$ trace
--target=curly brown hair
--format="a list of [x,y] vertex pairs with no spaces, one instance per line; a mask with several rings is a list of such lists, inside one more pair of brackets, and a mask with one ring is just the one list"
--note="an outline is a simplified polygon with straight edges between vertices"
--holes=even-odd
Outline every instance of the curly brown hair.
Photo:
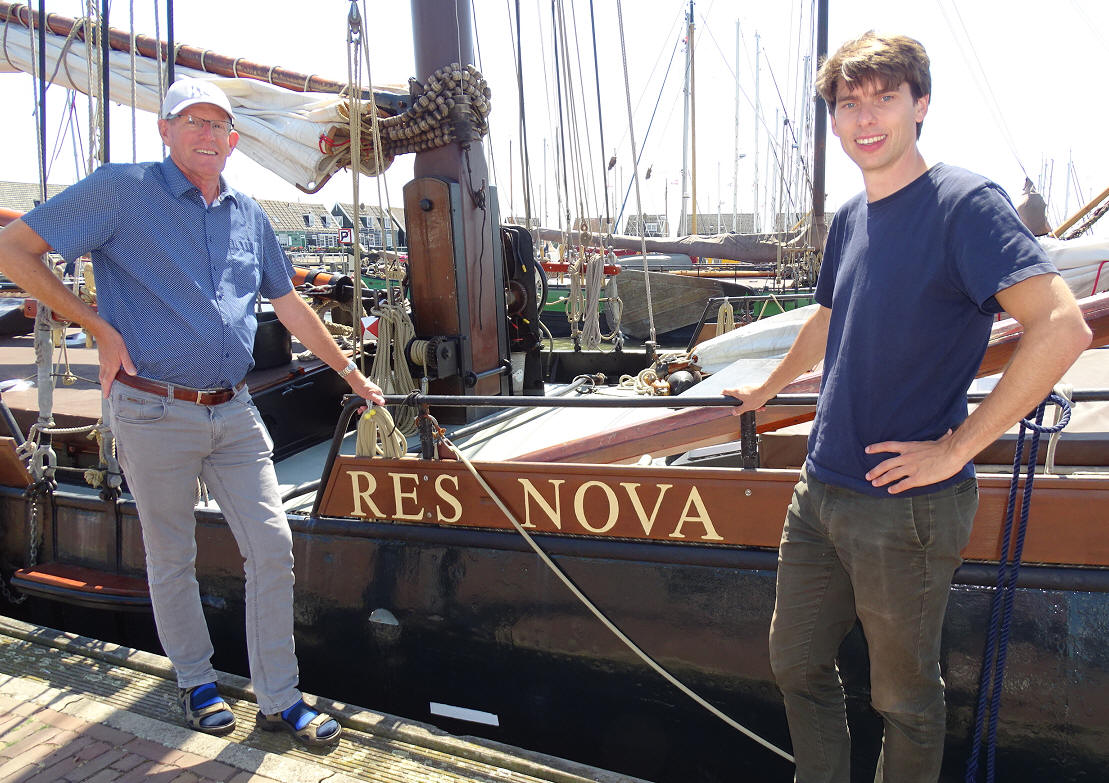
[[[908,83],[914,100],[931,94],[930,60],[922,44],[916,40],[907,36],[878,34],[872,30],[846,42],[831,56],[822,63],[817,74],[815,85],[818,93],[825,100],[830,114],[834,114],[836,106],[836,95],[841,79],[845,85],[872,82],[882,91],[898,88],[903,82]],[[917,123],[917,133],[919,137],[921,123]]]

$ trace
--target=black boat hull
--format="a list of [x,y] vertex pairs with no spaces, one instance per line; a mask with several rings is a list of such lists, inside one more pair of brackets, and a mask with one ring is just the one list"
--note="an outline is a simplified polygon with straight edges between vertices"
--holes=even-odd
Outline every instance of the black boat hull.
[[[297,643],[303,686],[313,692],[435,724],[455,733],[475,734],[660,781],[791,780],[791,766],[729,728],[662,680],[592,617],[514,533],[312,518],[294,515]],[[668,670],[726,713],[776,744],[790,748],[780,698],[771,680],[766,639],[773,602],[775,553],[770,550],[642,543],[547,536],[539,539],[563,569],[611,620]],[[1109,654],[1103,642],[1109,623],[1104,574],[1097,570],[1083,582],[1018,589],[999,736],[998,779],[1018,781],[1097,779],[1109,759]],[[945,779],[960,778],[972,725],[991,589],[960,583],[953,591],[942,654],[949,691],[949,730]],[[217,514],[198,514],[198,574],[221,668],[245,674],[241,560],[229,531]],[[840,659],[855,741],[855,779],[871,780],[882,725],[868,704],[865,641],[857,627],[844,644]],[[79,527],[108,531],[103,502],[69,495],[59,492],[53,514],[63,542]],[[3,491],[4,572],[9,575],[26,550],[23,498],[17,490]],[[141,539],[132,507],[121,505],[121,571],[142,575]],[[82,611],[102,618],[96,634],[110,638],[137,624],[152,642],[149,617]],[[433,715],[432,703],[495,715],[496,726]],[[1025,569],[1029,585],[1069,579],[1067,569]],[[36,600],[8,614],[49,611],[48,622],[74,624]],[[990,582],[979,567],[964,567],[959,578]],[[85,565],[97,565],[92,550],[109,551],[108,541],[85,550]],[[40,545],[45,557],[52,556],[49,533]]]

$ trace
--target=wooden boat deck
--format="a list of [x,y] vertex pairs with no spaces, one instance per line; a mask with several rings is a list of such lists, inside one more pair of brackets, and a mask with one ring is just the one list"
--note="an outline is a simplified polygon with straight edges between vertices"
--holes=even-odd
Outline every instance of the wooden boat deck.
[[277,783],[377,781],[384,783],[539,783],[634,783],[635,778],[494,743],[450,736],[432,727],[322,699],[314,700],[344,723],[344,737],[331,752],[315,752],[295,746],[289,735],[260,732],[253,721],[257,706],[244,678],[220,674],[220,686],[239,722],[235,732],[222,739],[187,730],[177,721],[176,684],[169,661],[162,657],[0,617],[0,779],[84,779],[85,774],[99,780],[140,779]]
[[[56,348],[54,352],[55,367],[54,416],[56,426],[62,428],[85,426],[96,422],[101,417],[101,394],[97,380],[99,368],[97,349],[80,347],[67,347],[68,366],[73,378],[72,385],[66,385],[65,364],[58,364],[60,350]],[[29,426],[37,420],[39,405],[34,358],[34,336],[27,335],[0,338],[0,385],[12,381],[24,381],[2,392],[3,401],[9,406],[25,436]],[[288,364],[249,373],[247,381],[253,392],[288,378],[291,373],[306,372],[323,365],[317,358],[307,362],[294,361]],[[72,328],[66,332],[70,344],[81,335],[80,329]]]

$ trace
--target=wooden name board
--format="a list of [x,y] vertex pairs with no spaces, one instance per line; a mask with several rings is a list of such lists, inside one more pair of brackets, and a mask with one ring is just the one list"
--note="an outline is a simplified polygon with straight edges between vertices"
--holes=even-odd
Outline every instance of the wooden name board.
[[[796,471],[782,470],[744,471],[715,469],[496,462],[475,464],[476,468],[528,532],[574,534],[620,538],[775,547],[779,544],[784,514],[797,478]],[[501,529],[512,529],[512,525],[462,464],[454,461],[380,460],[339,457],[328,481],[320,511],[325,516]]]
[[[528,532],[667,542],[777,548],[798,470],[754,470],[547,463],[478,462],[475,467]],[[337,459],[321,500],[321,515],[330,517],[510,530],[512,524],[461,463],[453,461],[387,460],[342,456]],[[1035,484],[1024,562],[1109,567],[1109,536],[1105,532],[1105,509],[1109,507],[1109,478],[1038,477]],[[1007,476],[980,476],[980,503],[970,543],[963,553],[970,560],[998,560],[1001,551],[1002,529],[1009,484]]]

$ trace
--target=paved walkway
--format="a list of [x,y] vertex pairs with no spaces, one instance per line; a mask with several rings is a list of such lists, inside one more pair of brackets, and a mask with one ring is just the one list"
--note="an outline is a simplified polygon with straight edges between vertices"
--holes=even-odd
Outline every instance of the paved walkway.
[[341,783],[364,781],[395,783],[633,783],[637,779],[493,743],[453,737],[432,727],[322,699],[306,698],[339,718],[345,729],[342,741],[333,749],[315,752],[296,745],[288,735],[263,732],[255,726],[256,707],[247,681],[233,675],[220,674],[220,687],[237,717],[237,730],[223,739],[194,732],[177,723],[176,685],[166,658],[0,617],[0,781],[11,783],[123,783],[146,781],[165,783]]

